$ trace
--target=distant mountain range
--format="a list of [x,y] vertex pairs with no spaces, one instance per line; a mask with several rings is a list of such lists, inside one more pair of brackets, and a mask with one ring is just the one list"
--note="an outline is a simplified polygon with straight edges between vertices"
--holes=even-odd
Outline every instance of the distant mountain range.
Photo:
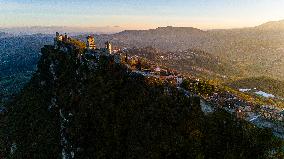
[[0,32],[0,37],[4,36],[6,33],[4,32]]
[[4,38],[7,37],[12,36],[12,35],[5,32],[1,32],[0,30],[0,38]]
[[[81,40],[85,40],[87,35],[91,33],[97,33],[95,38],[99,47],[103,47],[105,41],[110,40],[114,46],[129,48],[136,54],[180,71],[207,78],[213,78],[228,77],[229,81],[225,81],[235,86],[234,80],[238,81],[244,78],[260,77],[265,76],[273,79],[266,80],[265,85],[268,86],[270,81],[278,80],[282,82],[284,78],[284,33],[283,28],[284,24],[284,20],[281,21],[269,22],[256,27],[237,29],[224,29],[204,31],[196,28],[188,27],[160,27],[156,29],[144,30],[128,30],[112,34],[103,34],[114,28],[118,30],[123,29],[119,27],[107,27],[110,29],[100,28],[88,28],[88,29],[64,27],[28,27],[0,29],[0,62],[1,76],[0,80],[1,88],[0,94],[3,99],[22,88],[23,84],[28,81],[35,68],[39,55],[40,48],[45,44],[52,44],[54,32],[58,31],[62,33],[74,32],[70,35],[82,35],[76,37]],[[25,79],[20,88],[15,79]],[[282,91],[280,87],[278,91],[270,92],[276,94]],[[239,84],[244,82],[238,82],[238,87],[247,86]],[[82,31],[81,33],[74,31]],[[263,89],[268,91],[271,89]]]
[[54,34],[54,32],[60,32],[77,35],[80,34],[88,33],[103,34],[111,34],[118,33],[118,35],[122,35],[126,33],[133,33],[133,34],[137,33],[137,35],[141,33],[152,32],[158,32],[162,33],[165,31],[169,31],[173,33],[178,33],[176,32],[182,33],[186,33],[183,35],[190,34],[197,35],[198,33],[202,33],[214,31],[231,30],[255,29],[272,30],[270,29],[277,30],[284,30],[284,20],[279,20],[281,21],[272,21],[262,24],[258,26],[254,27],[238,29],[214,29],[206,31],[191,27],[174,27],[170,26],[164,27],[158,27],[157,29],[141,30],[125,30],[125,28],[118,26],[112,26],[90,27],[81,27],[59,26],[35,26],[13,27],[0,27],[0,36],[2,32],[19,35],[30,34],[35,34],[39,33],[46,34]]
[[70,35],[76,35],[86,33],[90,33],[105,34],[105,33],[109,34],[121,31],[124,29],[122,27],[116,26],[96,27],[76,27],[58,26],[33,26],[29,27],[19,27],[1,28],[0,26],[0,31],[16,35],[28,35],[41,33],[42,34],[53,34],[56,32],[67,33]]
[[282,29],[284,25],[284,21],[279,21],[275,22],[269,22],[256,27],[237,29],[226,29],[202,31],[202,30],[190,27],[160,27],[156,29],[144,30],[128,30],[109,35],[99,35],[95,38],[101,46],[102,42],[108,40],[112,41],[115,45],[128,48],[135,47],[143,47],[150,46],[164,51],[181,52],[184,50],[193,49],[202,50],[220,58],[228,63],[230,63],[241,70],[242,74],[236,74],[236,77],[259,76],[264,74],[279,79],[284,79],[284,32]]

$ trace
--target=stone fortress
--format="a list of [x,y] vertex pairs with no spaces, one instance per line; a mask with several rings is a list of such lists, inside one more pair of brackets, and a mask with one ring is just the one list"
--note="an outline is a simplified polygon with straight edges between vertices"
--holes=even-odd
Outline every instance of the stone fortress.
[[[106,56],[112,56],[114,60],[115,63],[120,63],[121,61],[121,55],[118,50],[112,50],[112,45],[110,41],[105,42],[105,47],[103,48],[97,48],[95,41],[95,39],[93,35],[89,35],[88,37],[87,35],[87,40],[85,50],[85,55],[94,57],[97,59],[99,59],[101,55]],[[57,32],[56,31],[56,36],[54,39],[54,48],[57,49],[67,52],[68,50],[64,44],[69,43],[72,39],[69,37],[68,37],[66,33],[64,35]]]

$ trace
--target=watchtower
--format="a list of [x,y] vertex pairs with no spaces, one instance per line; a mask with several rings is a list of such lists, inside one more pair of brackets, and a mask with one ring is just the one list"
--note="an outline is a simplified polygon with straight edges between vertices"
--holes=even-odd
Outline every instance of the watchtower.
[[90,35],[87,37],[87,48],[91,50],[92,50],[96,49],[95,40],[94,41],[94,36]]
[[65,33],[63,39],[63,41],[67,42],[68,41],[68,37],[67,33]]
[[57,50],[59,48],[61,44],[63,39],[63,35],[60,35],[57,31],[56,33],[56,37],[54,39],[54,46]]
[[105,48],[106,48],[109,54],[113,53],[112,52],[112,46],[110,42],[108,40],[105,44]]

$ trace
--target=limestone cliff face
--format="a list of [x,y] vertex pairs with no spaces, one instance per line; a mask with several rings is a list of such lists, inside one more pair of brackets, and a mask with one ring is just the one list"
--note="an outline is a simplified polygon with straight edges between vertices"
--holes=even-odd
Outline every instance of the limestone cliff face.
[[101,57],[95,69],[88,62],[82,62],[76,58],[80,50],[68,49],[66,53],[49,46],[45,46],[42,50],[42,56],[38,64],[38,69],[30,82],[11,105],[7,117],[7,133],[6,148],[2,153],[13,158],[197,158],[222,158],[226,157],[263,158],[271,141],[271,135],[269,131],[255,128],[241,121],[237,121],[225,112],[219,112],[206,116],[201,111],[198,97],[189,98],[175,88],[164,85],[152,79],[146,78],[138,74],[130,73],[126,67],[109,62],[108,57]]

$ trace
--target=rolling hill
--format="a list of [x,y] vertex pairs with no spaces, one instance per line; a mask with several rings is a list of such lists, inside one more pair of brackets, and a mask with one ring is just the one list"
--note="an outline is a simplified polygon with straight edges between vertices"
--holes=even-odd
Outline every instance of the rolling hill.
[[284,33],[281,29],[283,24],[283,20],[278,22],[270,22],[257,27],[238,29],[214,30],[203,31],[199,29],[188,27],[181,28],[177,27],[161,27],[156,29],[131,31],[124,31],[116,34],[108,35],[98,35],[97,40],[99,45],[103,45],[101,41],[110,40],[117,46],[130,48],[135,47],[145,47],[150,46],[165,51],[173,51],[171,52],[179,51],[181,52],[190,49],[196,49],[205,51],[224,60],[238,68],[242,74],[236,74],[236,76],[249,77],[260,76],[265,74],[276,79],[284,79]]
[[226,75],[234,76],[233,72],[237,72],[239,70],[233,67],[230,63],[228,63],[217,56],[215,56],[204,51],[196,49],[191,49],[180,51],[169,51],[165,52],[161,50],[151,47],[146,47],[142,48],[133,48],[126,51],[130,55],[134,56],[136,55],[163,66],[177,70],[184,73],[190,74],[196,77],[203,77],[208,79],[219,78],[226,78]]
[[274,21],[268,22],[256,27],[256,29],[271,30],[282,30],[283,32],[284,28],[284,20],[279,20],[281,21]]

